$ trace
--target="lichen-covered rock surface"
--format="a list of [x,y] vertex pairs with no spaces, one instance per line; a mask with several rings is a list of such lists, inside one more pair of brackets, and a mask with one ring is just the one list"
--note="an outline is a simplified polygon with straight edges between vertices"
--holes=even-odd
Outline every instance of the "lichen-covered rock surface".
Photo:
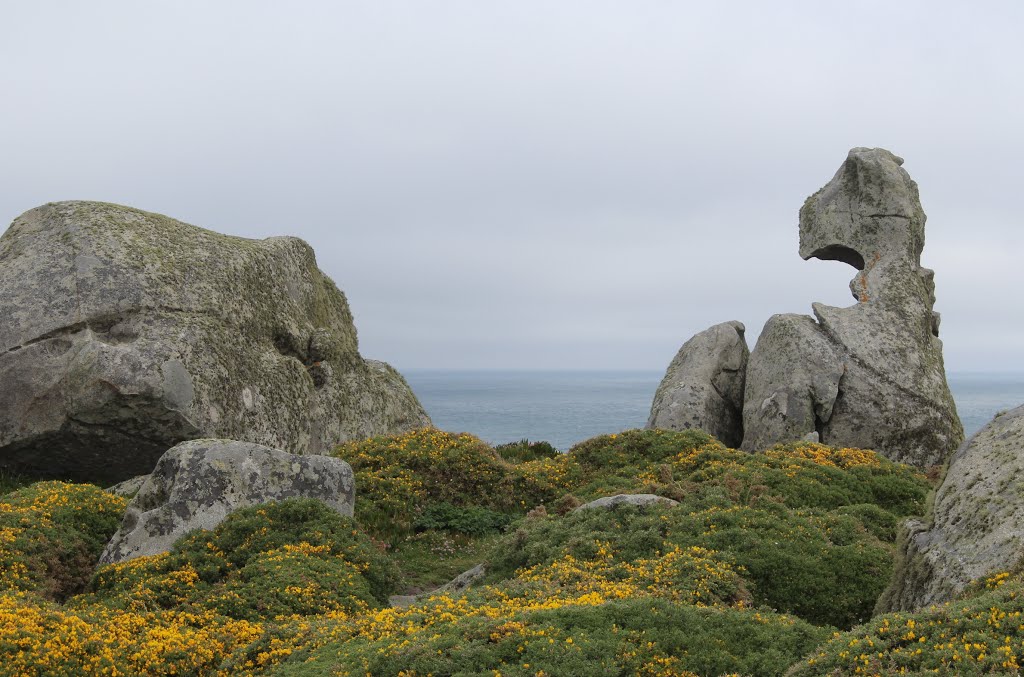
[[927,521],[909,520],[903,525],[899,540],[899,555],[892,583],[879,601],[878,612],[911,611],[950,600],[974,581],[994,573],[1018,569],[1024,554],[1024,405],[996,417],[962,446],[951,459],[944,478],[936,492]]
[[313,250],[298,238],[282,237],[254,240],[225,236],[159,215],[95,201],[45,204],[18,217],[0,239],[0,426],[0,466],[28,476],[111,483],[149,472],[162,453],[182,440],[210,437],[239,439],[299,453],[322,453],[339,441],[406,430],[430,424],[426,414],[401,376],[385,364],[362,359],[358,351],[356,333],[345,295],[317,268]]
[[642,493],[640,494],[620,494],[600,498],[576,507],[575,510],[600,509],[613,509],[619,506],[636,507],[644,507],[652,505],[664,505],[671,506],[679,504],[675,500],[665,497],[652,494]]
[[165,453],[127,508],[122,524],[105,548],[99,563],[109,564],[168,551],[178,538],[197,529],[213,529],[230,513],[243,507],[292,498],[316,498],[346,516],[353,516],[355,489],[352,468],[342,460],[320,455],[295,455],[247,442],[202,439],[181,443]]
[[744,336],[745,328],[741,322],[732,321],[715,325],[697,334],[684,343],[671,363],[655,395],[646,427],[674,430],[693,428],[702,429],[730,446],[738,446],[743,438],[742,416],[745,373],[749,352]]
[[859,269],[850,286],[857,303],[847,309],[813,303],[814,318],[797,315],[777,315],[770,319],[749,358],[743,413],[744,449],[755,450],[817,432],[821,442],[831,445],[873,449],[897,461],[925,467],[943,463],[962,441],[963,431],[946,381],[934,301],[933,271],[920,267],[926,217],[920,203],[917,185],[902,167],[902,159],[883,149],[854,148],[832,180],[807,200],[800,212],[800,256],[842,261]]

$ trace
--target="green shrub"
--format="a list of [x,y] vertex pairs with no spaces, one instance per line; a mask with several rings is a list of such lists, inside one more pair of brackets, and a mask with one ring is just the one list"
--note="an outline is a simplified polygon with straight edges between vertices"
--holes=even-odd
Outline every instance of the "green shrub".
[[5,469],[0,469],[0,497],[17,489],[24,487],[31,483],[31,480],[15,472]]
[[1018,674],[1024,655],[1024,585],[1018,576],[1011,577],[1004,572],[989,577],[965,598],[914,613],[893,613],[880,616],[847,632],[836,636],[794,667],[792,675],[917,674],[931,673],[965,675],[1000,674]]
[[477,506],[459,507],[444,502],[430,505],[414,521],[415,530],[420,531],[432,529],[453,531],[472,536],[479,536],[503,530],[513,520],[512,516]]
[[0,591],[11,590],[31,591],[51,599],[61,600],[81,590],[89,579],[104,547],[119,525],[126,505],[125,499],[91,485],[56,482],[39,482],[4,495],[0,500]]
[[897,516],[922,514],[930,487],[926,479],[907,466],[894,463],[870,451],[855,449],[839,449],[811,443],[780,445],[763,452],[751,453],[726,448],[718,443],[711,443],[682,452],[667,460],[674,480],[688,484],[717,485],[726,490],[733,502],[748,503],[773,499],[793,508],[814,508],[831,509],[845,505],[874,504]]
[[357,484],[356,519],[363,528],[394,545],[415,531],[416,518],[431,505],[445,503],[460,507],[477,506],[500,512],[522,514],[540,503],[554,499],[561,493],[548,473],[536,471],[537,466],[555,459],[547,459],[519,465],[507,462],[493,448],[469,434],[453,434],[433,429],[420,429],[400,435],[379,437],[339,445],[332,454],[352,464]]
[[531,442],[527,439],[516,442],[497,445],[493,448],[502,458],[511,463],[517,463],[557,457],[561,452],[547,441]]
[[82,604],[102,603],[108,606],[137,610],[181,609],[194,612],[212,610],[236,619],[257,620],[283,615],[323,613],[385,604],[396,585],[398,573],[393,563],[372,544],[371,539],[354,528],[352,521],[320,502],[312,499],[293,499],[241,509],[231,514],[212,531],[195,531],[181,538],[170,553],[134,559],[101,568],[91,582],[92,595],[78,601]]
[[493,618],[482,616],[457,617],[445,623],[431,624],[422,617],[408,631],[377,637],[372,633],[294,653],[271,674],[297,676],[322,674],[327,665],[338,674],[533,675],[720,675],[725,674],[778,675],[827,636],[829,632],[789,617],[761,611],[723,607],[703,608],[648,598],[614,600],[598,606],[566,606],[520,612]]
[[607,547],[626,562],[662,553],[672,547],[700,547],[715,551],[738,567],[749,587],[755,604],[762,604],[818,624],[848,627],[868,617],[892,570],[892,549],[867,532],[855,517],[831,513],[792,510],[780,504],[770,502],[754,507],[730,504],[723,496],[692,497],[677,507],[654,506],[643,508],[621,506],[613,510],[588,510],[571,513],[561,518],[524,519],[495,549],[489,575],[491,581],[511,577],[518,568],[553,562],[567,555],[583,560],[594,559],[600,547]]

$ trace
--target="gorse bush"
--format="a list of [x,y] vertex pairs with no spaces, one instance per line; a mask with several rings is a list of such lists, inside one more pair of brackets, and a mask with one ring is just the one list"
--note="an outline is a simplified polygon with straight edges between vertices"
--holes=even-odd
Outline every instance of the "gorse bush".
[[60,600],[81,590],[90,577],[103,548],[120,523],[126,504],[125,499],[105,492],[93,485],[79,485],[60,482],[41,482],[17,490],[0,497],[0,591],[9,590],[32,591],[47,598]]
[[[325,637],[347,627],[349,631],[332,640],[318,638],[290,654],[269,672],[276,675],[525,675],[551,677],[566,675],[657,675],[681,677],[689,675],[778,675],[828,636],[827,632],[788,616],[734,607],[697,607],[648,596],[604,601],[598,604],[552,604],[524,609],[487,607],[489,613],[480,613],[472,603],[462,605],[447,599],[434,600],[427,606],[384,615],[369,626],[326,624],[317,630]],[[379,631],[376,625],[388,625],[388,630]]]
[[521,466],[507,462],[488,445],[472,435],[448,433],[434,429],[423,429],[396,436],[379,437],[339,445],[332,454],[352,464],[357,484],[356,518],[364,528],[393,544],[412,533],[418,516],[431,505],[444,503],[459,507],[475,506],[508,513],[524,513],[537,504],[558,496],[558,491],[551,479],[540,473],[530,473]]
[[924,674],[928,673],[966,675],[998,674],[1019,675],[1021,658],[1024,653],[1024,583],[1019,576],[1002,572],[990,576],[964,598],[915,613],[891,613],[876,618],[848,632],[836,636],[802,661],[790,674],[797,675]]
[[587,561],[597,556],[595,543],[599,542],[627,562],[652,557],[676,547],[698,547],[717,552],[718,556],[737,568],[748,585],[754,603],[797,615],[816,624],[846,627],[868,618],[892,568],[892,551],[848,516],[791,511],[775,503],[756,508],[694,498],[676,507],[655,506],[644,508],[620,506],[613,510],[586,510],[559,517],[527,519],[496,548],[490,576],[498,580],[521,568],[554,561],[567,556]]
[[115,610],[99,605],[67,609],[24,593],[0,594],[0,675],[7,677],[78,677],[82,675],[213,675],[236,647],[244,646],[262,636],[265,627],[245,621],[234,621],[210,612],[199,614],[172,611],[142,612]]
[[384,605],[396,586],[398,573],[393,563],[344,517],[326,505],[311,499],[293,499],[247,508],[232,513],[212,531],[197,531],[182,538],[170,553],[134,559],[100,568],[91,584],[90,593],[77,601],[81,604],[98,604],[136,611],[178,610],[201,614],[209,610],[234,619],[259,620],[281,616],[319,614],[329,611],[352,611]]
[[293,648],[273,673],[288,675],[320,674],[329,665],[335,674],[527,674],[531,675],[644,674],[725,673],[778,674],[829,634],[789,616],[747,609],[742,581],[735,570],[709,550],[674,548],[656,557],[624,563],[600,543],[595,543],[596,557],[586,561],[567,556],[550,564],[532,567],[496,585],[470,591],[465,597],[437,596],[413,607],[385,609],[370,615],[332,615],[299,637],[267,636],[247,651],[269,653],[275,640]]
[[[433,675],[780,675],[796,663],[799,674],[854,674],[936,670],[948,673],[1013,672],[1024,642],[1018,595],[1024,587],[1015,577],[996,577],[975,597],[935,611],[877,618],[823,645],[835,630],[866,621],[891,571],[896,525],[905,515],[921,514],[929,487],[923,476],[870,452],[805,443],[779,446],[754,455],[726,448],[701,431],[633,430],[586,440],[563,455],[544,443],[517,442],[494,449],[476,438],[429,429],[339,445],[333,453],[353,464],[358,496],[354,521],[315,501],[291,500],[236,511],[212,531],[193,532],[170,552],[100,568],[82,594],[77,594],[124,509],[124,500],[90,487],[41,483],[0,497],[0,573],[9,592],[0,594],[0,675],[162,674]],[[465,592],[418,596],[406,609],[385,606],[404,578],[406,594],[429,590],[481,561],[489,564],[486,584]],[[616,493],[652,493],[676,499],[678,505],[575,510],[583,501]]]

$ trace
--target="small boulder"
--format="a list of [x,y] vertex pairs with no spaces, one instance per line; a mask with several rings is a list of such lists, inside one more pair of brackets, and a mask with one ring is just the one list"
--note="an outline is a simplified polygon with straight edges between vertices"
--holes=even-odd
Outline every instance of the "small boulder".
[[577,507],[575,511],[590,509],[610,509],[620,506],[624,506],[645,507],[653,505],[662,505],[673,506],[678,505],[678,502],[672,499],[652,494],[621,494],[612,496],[600,498]]
[[213,529],[231,512],[248,506],[297,497],[318,499],[347,517],[353,514],[355,490],[352,468],[345,462],[336,458],[317,455],[295,455],[251,443],[228,440],[201,439],[181,443],[166,452],[158,461],[156,467],[129,504],[121,526],[107,545],[100,559],[101,565],[169,551],[178,538],[196,529]]
[[952,599],[974,580],[1018,567],[1024,555],[1024,405],[997,416],[957,450],[936,493],[926,522],[909,519],[901,528],[896,566],[891,585],[879,600],[876,612],[911,611]]
[[655,394],[646,428],[651,429],[658,428],[678,431],[690,428],[702,429],[729,446],[739,446],[743,437],[742,419],[745,375],[749,351],[744,337],[745,327],[741,322],[733,321],[715,325],[695,335],[683,344],[669,366]]

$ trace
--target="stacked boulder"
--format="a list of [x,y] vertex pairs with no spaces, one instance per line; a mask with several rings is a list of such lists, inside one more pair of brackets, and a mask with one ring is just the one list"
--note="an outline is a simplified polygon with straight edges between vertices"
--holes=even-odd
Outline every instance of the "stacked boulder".
[[[678,370],[685,351],[697,354],[688,341],[672,364],[652,407],[649,427],[704,427],[724,440],[740,438],[743,450],[759,450],[777,443],[812,438],[831,445],[874,449],[893,460],[927,468],[944,462],[963,440],[963,431],[945,376],[934,294],[933,271],[920,266],[926,217],[921,206],[917,186],[902,166],[904,160],[883,149],[854,148],[831,181],[806,201],[800,212],[800,256],[845,262],[859,270],[850,285],[856,304],[844,309],[813,303],[814,317],[788,314],[771,317],[743,369],[730,377],[742,384],[742,417],[719,433],[701,418],[720,395],[711,385],[716,371]],[[711,358],[701,358],[703,363],[728,362],[735,348],[721,344]],[[685,401],[686,414],[679,411],[681,400],[662,397],[663,390],[703,394]]]

